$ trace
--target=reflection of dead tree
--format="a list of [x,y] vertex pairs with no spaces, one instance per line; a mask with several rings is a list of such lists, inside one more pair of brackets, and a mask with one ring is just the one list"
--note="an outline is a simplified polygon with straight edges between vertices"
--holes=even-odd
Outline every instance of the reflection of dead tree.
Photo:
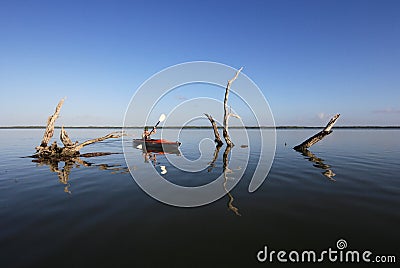
[[111,171],[111,174],[115,174],[119,173],[121,174],[125,174],[129,173],[129,168],[127,167],[123,167],[120,165],[115,165],[103,164],[99,164],[94,166],[98,166],[100,170],[106,170]]
[[46,129],[42,140],[40,144],[36,149],[36,154],[32,157],[39,158],[52,158],[59,159],[73,157],[80,155],[80,151],[83,147],[93,143],[102,141],[111,138],[120,138],[123,134],[114,132],[102,137],[94,139],[89,140],[82,143],[77,142],[73,143],[64,128],[61,129],[60,139],[65,147],[58,147],[57,143],[55,140],[49,147],[48,144],[54,133],[55,122],[59,115],[62,106],[64,102],[63,98],[58,104],[55,111],[53,115],[48,118]]
[[[233,205],[234,198],[230,192],[227,188],[228,178],[227,174],[232,172],[232,170],[228,168],[229,161],[228,157],[230,152],[232,148],[231,146],[227,146],[224,152],[223,157],[223,174],[224,178],[223,187],[229,198],[228,205],[228,209],[234,212],[236,215],[241,216],[240,212],[239,214],[239,209]],[[211,172],[214,167],[215,167],[215,163],[218,158],[219,153],[221,148],[221,146],[216,146],[214,153],[213,160],[209,163],[208,172]]]
[[[39,166],[48,165],[50,169],[51,172],[56,172],[60,182],[61,183],[65,185],[64,192],[71,194],[71,192],[69,189],[69,183],[68,183],[71,170],[74,166],[82,165],[85,166],[90,166],[91,164],[82,160],[79,157],[73,158],[72,157],[68,159],[65,159],[65,161],[61,161],[54,159],[49,158],[43,159],[34,159],[33,162],[38,162]],[[64,162],[64,165],[60,171],[59,167],[59,162]]]
[[326,136],[332,133],[332,128],[336,122],[340,115],[341,114],[336,114],[328,123],[324,129],[318,133],[306,140],[302,143],[301,144],[294,147],[293,149],[297,151],[301,151],[310,147],[321,140]]
[[224,152],[223,157],[223,172],[226,173],[232,173],[232,170],[228,168],[229,163],[229,159],[228,157],[230,152],[232,148],[233,147],[227,146]]
[[318,157],[308,150],[307,149],[303,149],[305,150],[300,151],[302,155],[306,157],[309,161],[313,162],[315,167],[326,170],[325,171],[321,173],[329,179],[333,181],[337,181],[336,180],[332,178],[336,175],[331,169],[331,166],[327,164],[324,163],[324,160]]
[[217,146],[222,146],[223,144],[223,143],[220,137],[217,126],[214,119],[213,119],[211,115],[205,114],[207,118],[208,118],[212,125],[214,133],[215,139],[214,141],[216,142]]
[[[126,167],[121,167],[116,165],[100,164],[93,164],[89,162],[82,160],[81,157],[93,157],[109,155],[114,153],[104,152],[97,152],[95,153],[90,153],[82,154],[78,157],[72,157],[66,158],[62,160],[53,158],[40,158],[34,159],[31,161],[38,163],[39,167],[45,165],[49,166],[51,172],[56,172],[60,182],[65,185],[64,192],[71,194],[71,192],[69,189],[70,185],[69,182],[71,170],[75,167],[85,166],[84,167],[98,166],[100,170],[111,170],[114,175],[118,170],[122,173],[128,173],[129,169]],[[60,169],[59,166],[60,162],[64,162],[64,166]]]
[[223,135],[226,142],[228,146],[234,146],[234,145],[230,138],[228,131],[228,120],[230,116],[236,117],[237,118],[241,118],[237,115],[232,113],[230,110],[228,112],[228,103],[227,105],[229,93],[231,85],[237,78],[240,72],[242,71],[243,67],[241,67],[236,73],[234,77],[230,80],[229,79],[226,87],[224,99],[224,109],[223,128]]
[[224,152],[223,157],[223,169],[224,181],[223,185],[224,189],[229,197],[228,206],[229,209],[234,212],[237,216],[241,216],[240,212],[239,214],[239,209],[233,205],[233,203],[234,199],[232,195],[227,189],[227,184],[228,180],[227,173],[232,173],[232,170],[228,168],[229,161],[228,158],[230,152],[232,147],[231,146],[227,146]]
[[212,161],[209,163],[208,172],[211,172],[214,167],[215,167],[215,163],[218,157],[221,146],[219,146],[217,145],[215,149]]

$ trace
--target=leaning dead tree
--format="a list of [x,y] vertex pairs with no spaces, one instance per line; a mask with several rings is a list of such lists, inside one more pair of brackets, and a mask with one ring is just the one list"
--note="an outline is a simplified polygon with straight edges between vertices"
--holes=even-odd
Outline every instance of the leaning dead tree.
[[230,138],[228,131],[228,121],[230,116],[232,116],[240,119],[241,118],[237,115],[232,113],[229,108],[229,112],[228,110],[228,103],[227,105],[229,94],[230,88],[232,83],[236,80],[243,68],[242,66],[236,73],[234,77],[228,81],[225,92],[224,103],[224,109],[223,128],[223,135],[226,142],[228,146],[232,147],[234,145]]
[[332,128],[336,122],[340,115],[341,114],[336,114],[328,123],[324,129],[313,136],[306,140],[302,143],[294,147],[293,149],[297,151],[301,151],[305,150],[321,140],[326,136],[332,133]]
[[55,122],[59,115],[62,106],[64,102],[64,99],[61,99],[56,108],[54,114],[49,117],[47,123],[46,129],[41,142],[40,145],[35,148],[36,152],[32,157],[39,158],[56,158],[60,159],[64,158],[73,157],[80,155],[80,150],[85,146],[111,138],[118,138],[122,137],[122,132],[114,132],[102,137],[89,140],[81,143],[77,142],[72,142],[64,128],[62,127],[60,135],[60,139],[64,146],[60,148],[55,140],[49,147],[48,143],[54,134]]
[[223,145],[223,143],[221,139],[220,135],[218,131],[218,128],[215,121],[212,117],[211,115],[207,114],[205,114],[207,118],[208,118],[212,125],[214,133],[215,139],[214,141],[216,142],[217,146],[219,146],[219,147]]

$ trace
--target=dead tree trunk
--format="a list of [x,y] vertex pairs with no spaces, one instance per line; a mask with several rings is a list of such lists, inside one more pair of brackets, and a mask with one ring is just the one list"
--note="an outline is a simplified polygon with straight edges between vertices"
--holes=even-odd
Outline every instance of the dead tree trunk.
[[48,118],[46,129],[42,140],[40,146],[36,146],[36,154],[32,157],[39,158],[53,158],[60,159],[74,157],[80,155],[79,150],[88,145],[93,143],[102,141],[106,139],[113,138],[120,138],[123,134],[119,132],[114,132],[102,137],[94,139],[89,140],[82,143],[77,142],[73,143],[64,128],[62,127],[60,135],[60,139],[64,146],[65,147],[58,147],[57,143],[55,140],[50,147],[48,144],[54,133],[55,122],[59,115],[62,106],[64,102],[63,98],[58,104],[55,111],[53,115]]
[[228,131],[228,120],[230,116],[235,116],[233,117],[241,118],[237,115],[230,112],[232,111],[228,111],[228,107],[227,102],[228,102],[229,92],[231,85],[237,78],[243,67],[241,67],[236,73],[234,77],[230,80],[228,81],[225,92],[224,103],[224,109],[223,128],[223,135],[226,142],[228,146],[232,147],[234,145],[230,138]]
[[313,136],[306,140],[302,143],[294,147],[293,149],[297,151],[301,151],[305,150],[321,140],[326,136],[332,133],[332,128],[336,122],[340,115],[341,114],[336,114],[328,123],[324,129]]
[[39,147],[47,147],[48,142],[49,142],[52,137],[54,133],[54,126],[55,122],[58,117],[62,106],[64,102],[65,98],[64,98],[62,99],[61,99],[57,106],[55,111],[53,115],[48,118],[46,129],[44,134],[43,138]]
[[205,114],[207,118],[208,118],[212,125],[214,133],[215,138],[214,142],[215,141],[219,147],[223,145],[223,143],[221,139],[220,134],[219,134],[217,126],[214,119],[213,119],[211,115]]

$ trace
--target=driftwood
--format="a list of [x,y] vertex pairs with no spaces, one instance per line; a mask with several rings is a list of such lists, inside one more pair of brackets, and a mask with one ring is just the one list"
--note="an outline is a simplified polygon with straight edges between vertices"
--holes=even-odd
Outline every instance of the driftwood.
[[218,130],[215,120],[213,119],[211,115],[205,114],[207,118],[208,118],[212,125],[214,133],[215,139],[214,141],[216,142],[217,146],[222,146],[223,144],[223,142],[222,141],[219,133]]
[[237,117],[235,118],[240,118],[238,115],[231,113],[230,109],[228,112],[228,103],[227,105],[229,94],[230,88],[232,83],[236,80],[240,72],[242,71],[243,67],[241,67],[236,73],[234,77],[228,81],[225,92],[224,103],[224,109],[223,128],[223,135],[226,142],[228,146],[233,147],[234,145],[230,138],[228,131],[228,120],[230,116]]
[[61,99],[57,106],[55,111],[53,115],[48,117],[47,125],[42,141],[40,146],[38,147],[47,147],[48,142],[49,142],[52,137],[54,133],[54,126],[55,122],[58,117],[62,106],[64,102],[65,98],[64,98],[62,99]]
[[306,140],[302,143],[294,147],[293,149],[297,151],[301,151],[305,150],[321,140],[326,136],[332,133],[332,128],[336,122],[340,115],[341,114],[336,114],[328,123],[324,129],[313,136]]
[[60,135],[60,139],[64,146],[60,148],[55,140],[49,147],[48,144],[54,133],[55,122],[59,115],[62,106],[64,102],[63,98],[58,104],[55,111],[53,115],[48,118],[46,129],[42,140],[39,146],[36,147],[36,152],[32,157],[39,158],[53,158],[61,160],[72,157],[80,156],[80,151],[83,147],[93,143],[102,141],[111,138],[118,138],[122,137],[122,132],[114,132],[102,137],[89,140],[81,143],[77,142],[73,143],[69,137],[65,129],[62,127]]

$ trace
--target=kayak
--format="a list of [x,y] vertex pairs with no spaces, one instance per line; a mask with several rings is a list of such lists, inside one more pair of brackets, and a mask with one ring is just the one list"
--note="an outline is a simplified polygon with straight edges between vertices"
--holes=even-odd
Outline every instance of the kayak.
[[178,141],[174,142],[162,139],[150,139],[146,140],[142,139],[133,139],[133,146],[139,148],[140,146],[142,150],[149,152],[155,152],[164,153],[162,152],[169,153],[174,153],[179,152],[179,151],[178,147],[182,144]]

